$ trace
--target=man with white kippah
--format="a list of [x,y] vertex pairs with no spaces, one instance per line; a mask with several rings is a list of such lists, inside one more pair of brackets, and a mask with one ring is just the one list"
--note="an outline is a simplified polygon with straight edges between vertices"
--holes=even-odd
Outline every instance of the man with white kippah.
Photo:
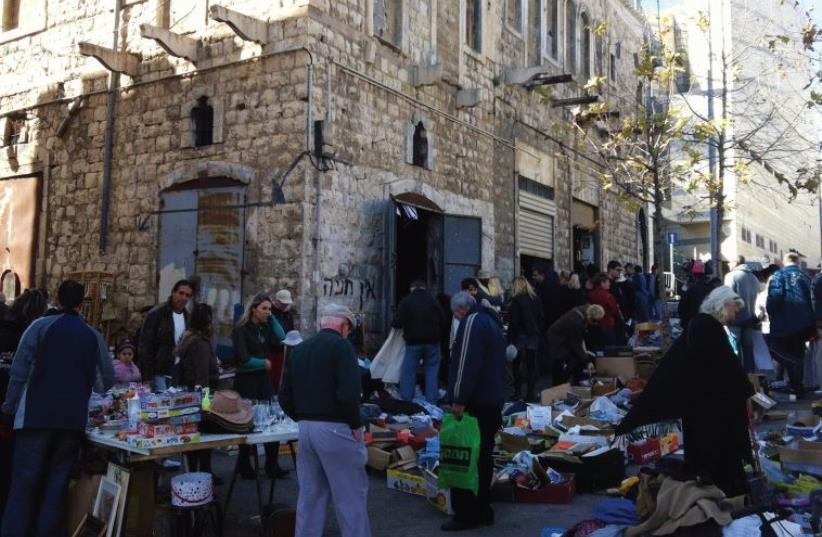
[[328,304],[320,310],[320,331],[290,351],[280,394],[280,401],[286,414],[299,423],[299,440],[300,450],[297,462],[299,493],[297,509],[296,534],[302,537],[321,537],[325,527],[326,509],[330,498],[333,502],[342,537],[371,537],[367,508],[368,480],[365,471],[367,452],[364,442],[359,407],[361,393],[360,374],[354,348],[346,338],[356,323],[350,308],[336,304]]

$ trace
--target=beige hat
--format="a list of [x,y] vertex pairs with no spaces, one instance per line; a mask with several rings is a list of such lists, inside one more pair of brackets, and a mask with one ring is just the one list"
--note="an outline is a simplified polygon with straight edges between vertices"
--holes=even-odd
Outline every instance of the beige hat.
[[286,304],[293,304],[292,294],[286,289],[282,289],[275,294],[274,298],[281,303]]
[[232,424],[245,424],[250,423],[253,419],[253,410],[241,397],[238,392],[231,390],[219,390],[214,393],[210,410],[211,414],[215,415]]
[[352,327],[356,326],[355,318],[353,312],[348,307],[341,305],[332,303],[326,305],[321,309],[320,314],[321,317],[335,317],[347,320],[351,325]]

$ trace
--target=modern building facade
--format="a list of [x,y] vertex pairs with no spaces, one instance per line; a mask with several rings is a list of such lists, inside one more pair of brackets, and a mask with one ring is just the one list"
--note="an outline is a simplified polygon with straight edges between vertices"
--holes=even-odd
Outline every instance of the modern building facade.
[[198,280],[198,299],[214,304],[220,353],[230,353],[228,336],[239,305],[254,292],[287,287],[296,295],[303,330],[313,330],[318,306],[331,301],[345,303],[361,314],[369,340],[376,343],[412,278],[424,278],[435,293],[452,294],[462,278],[485,268],[505,281],[537,262],[552,261],[557,268],[571,268],[575,261],[639,260],[643,256],[639,219],[601,189],[593,163],[558,125],[568,121],[589,77],[607,76],[606,99],[627,109],[637,106],[634,62],[643,38],[643,16],[627,2],[610,0],[135,0],[72,2],[66,0],[4,0],[0,44],[0,185],[3,189],[4,288],[55,287],[64,276],[77,271],[103,271],[118,276],[110,301],[118,323],[142,305],[164,300],[175,280],[184,276]]
[[[807,5],[756,0],[688,1],[671,14],[676,24],[677,45],[687,54],[687,70],[678,82],[681,94],[674,99],[674,104],[692,112],[696,122],[711,117],[722,122],[723,88],[726,88],[725,108],[728,127],[724,192],[727,197],[725,216],[722,223],[721,259],[725,264],[739,255],[764,265],[780,261],[791,248],[805,255],[808,265],[815,268],[820,259],[820,217],[817,193],[801,193],[793,200],[780,178],[794,179],[802,168],[811,169],[819,163],[820,116],[807,108],[807,86],[810,70],[808,59],[797,42],[782,43],[780,36],[796,37],[808,22]],[[706,188],[689,193],[683,184],[674,188],[669,213],[670,231],[678,234],[676,260],[710,259],[710,201]],[[708,173],[711,157],[718,163],[719,154],[706,151],[704,161],[698,166],[703,173]]]

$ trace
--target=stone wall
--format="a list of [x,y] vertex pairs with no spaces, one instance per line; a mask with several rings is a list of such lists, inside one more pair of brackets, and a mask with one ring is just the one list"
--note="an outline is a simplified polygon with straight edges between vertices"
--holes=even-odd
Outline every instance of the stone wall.
[[[518,36],[502,23],[503,2],[484,2],[483,51],[469,51],[461,40],[459,2],[452,0],[404,1],[405,28],[399,48],[371,36],[370,0],[236,0],[221,4],[269,22],[267,46],[242,40],[225,25],[198,15],[183,19],[173,29],[200,41],[197,64],[170,56],[153,41],[140,37],[140,24],[156,24],[156,0],[129,2],[121,17],[120,49],[140,56],[139,74],[120,77],[114,131],[109,245],[105,253],[98,252],[108,73],[96,60],[78,55],[78,40],[110,47],[113,14],[108,2],[85,2],[80,9],[66,0],[47,0],[46,29],[4,43],[0,33],[0,114],[32,107],[28,112],[28,142],[15,163],[0,154],[0,178],[42,172],[44,227],[40,236],[38,283],[53,290],[67,272],[98,269],[119,275],[115,302],[120,318],[157,298],[159,218],[161,192],[187,182],[227,178],[246,185],[248,204],[268,202],[274,181],[300,152],[311,147],[314,120],[323,120],[324,141],[332,146],[336,160],[332,168],[321,172],[306,159],[285,180],[286,205],[249,207],[246,213],[244,294],[286,286],[296,293],[304,328],[313,328],[317,305],[330,301],[344,302],[365,315],[367,329],[376,336],[385,317],[385,216],[389,195],[412,191],[426,195],[447,213],[482,217],[483,266],[507,282],[517,273],[515,145],[519,140],[551,159],[556,194],[555,253],[557,268],[571,268],[570,206],[572,197],[584,195],[571,188],[583,152],[556,127],[570,120],[568,108],[551,108],[539,92],[505,83],[506,69],[524,67],[526,36]],[[608,91],[633,96],[630,55],[641,37],[640,20],[621,3],[595,0],[585,3],[598,20],[613,19],[615,26],[608,32],[623,43],[619,83]],[[636,218],[604,195],[600,207],[604,258],[637,259]],[[188,113],[200,95],[210,96],[220,141],[204,148],[191,148]],[[427,129],[433,156],[430,170],[407,163],[408,128],[421,120]],[[437,59],[443,78],[415,88],[414,71]],[[553,97],[579,96],[584,80],[553,88]],[[474,106],[460,107],[461,90],[477,90],[480,98]],[[546,69],[562,73],[561,65],[544,59]],[[73,99],[83,95],[78,113],[69,112]],[[303,51],[273,53],[307,45],[314,61]],[[66,120],[67,128],[57,137],[57,128]]]

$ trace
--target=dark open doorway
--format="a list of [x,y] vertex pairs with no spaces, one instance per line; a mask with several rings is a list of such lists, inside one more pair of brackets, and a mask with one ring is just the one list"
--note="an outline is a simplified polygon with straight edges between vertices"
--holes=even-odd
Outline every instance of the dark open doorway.
[[419,279],[425,281],[429,289],[435,294],[439,291],[439,282],[438,271],[432,259],[439,257],[438,252],[441,233],[442,215],[430,211],[403,204],[397,204],[398,211],[397,222],[397,258],[394,297],[394,306],[409,293],[410,286],[413,281]]

